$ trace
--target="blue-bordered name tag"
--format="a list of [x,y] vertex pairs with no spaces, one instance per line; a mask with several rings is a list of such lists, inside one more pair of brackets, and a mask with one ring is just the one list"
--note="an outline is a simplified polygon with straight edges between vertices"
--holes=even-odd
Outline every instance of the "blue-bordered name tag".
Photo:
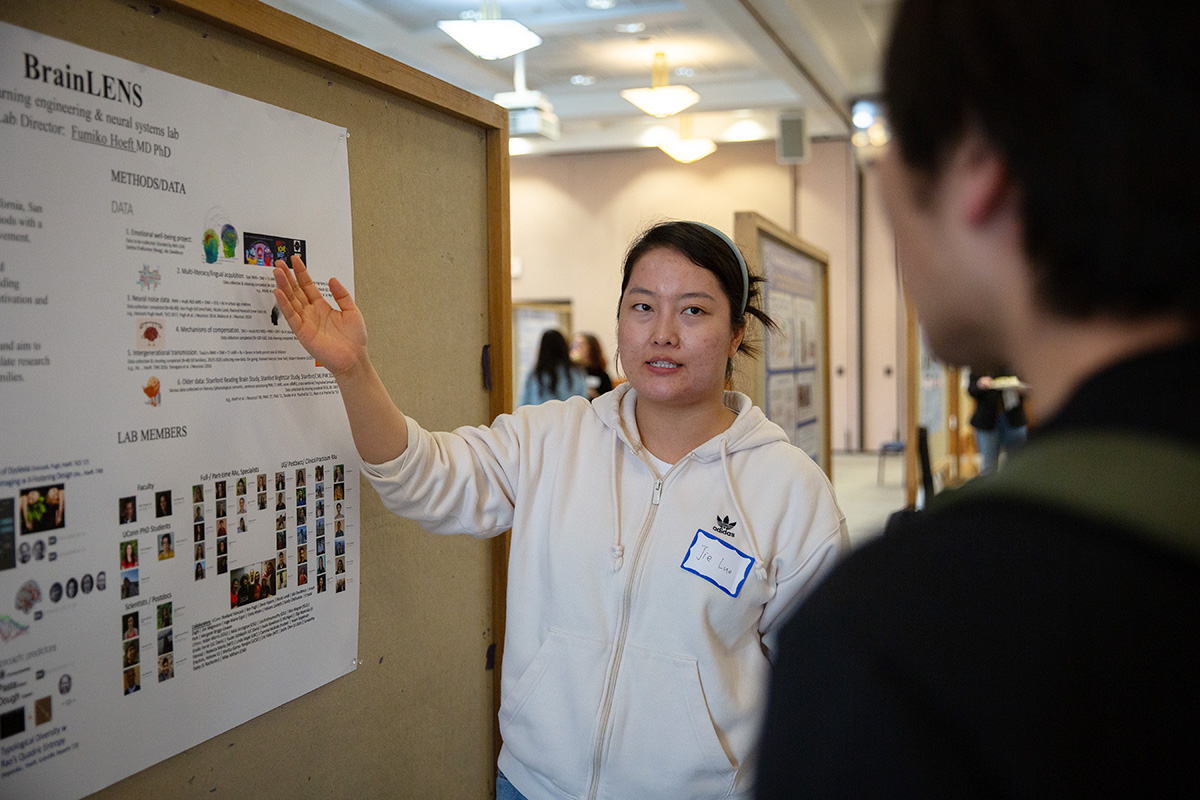
[[754,558],[699,528],[680,567],[709,581],[733,597],[737,597],[754,563]]

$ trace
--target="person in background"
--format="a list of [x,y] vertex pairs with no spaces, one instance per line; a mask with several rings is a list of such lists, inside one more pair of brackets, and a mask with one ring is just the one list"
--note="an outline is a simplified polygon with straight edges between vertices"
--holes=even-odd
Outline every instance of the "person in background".
[[1031,386],[1029,441],[994,473],[937,495],[923,511],[902,517],[839,564],[785,625],[773,676],[760,760],[758,798],[1195,797],[1200,783],[1200,428],[1200,280],[1195,243],[1200,240],[1200,153],[1195,90],[1200,83],[1200,5],[1169,0],[900,0],[885,61],[884,99],[893,138],[878,165],[881,189],[893,224],[902,276],[934,354],[949,365],[1007,364]]
[[968,393],[975,399],[976,405],[970,423],[974,431],[981,462],[980,474],[987,474],[998,468],[1001,453],[1009,454],[1022,445],[1027,439],[1027,418],[1023,395],[1026,387],[1005,369],[996,370],[989,373],[980,373],[972,369],[969,374]]
[[751,785],[771,652],[777,627],[847,547],[846,525],[825,474],[742,394],[723,391],[736,353],[752,348],[745,338],[751,320],[769,321],[743,257],[726,235],[696,222],[666,222],[648,229],[626,254],[617,326],[627,382],[592,402],[581,396],[500,414],[489,427],[467,425],[449,433],[430,433],[398,410],[370,361],[364,319],[338,279],[328,281],[338,311],[329,306],[299,257],[275,267],[276,298],[298,340],[337,379],[364,470],[388,509],[436,533],[493,537],[512,529],[499,726],[503,738],[496,783],[498,800],[563,800],[582,797],[709,800],[746,800]]
[[583,370],[572,363],[565,338],[557,329],[551,329],[544,332],[540,340],[539,353],[535,366],[524,382],[519,405],[536,405],[552,400],[564,400],[573,396],[588,396],[586,376]]
[[585,370],[587,374],[588,398],[593,399],[612,390],[613,386],[612,381],[607,371],[607,363],[598,338],[591,333],[576,333],[572,338],[569,351],[571,360]]

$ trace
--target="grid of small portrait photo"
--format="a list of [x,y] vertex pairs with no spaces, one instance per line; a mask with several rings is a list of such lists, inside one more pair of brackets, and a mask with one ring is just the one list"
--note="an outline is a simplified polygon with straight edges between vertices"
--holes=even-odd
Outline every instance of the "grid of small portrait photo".
[[295,470],[295,489],[296,507],[295,526],[294,530],[296,543],[297,584],[302,585],[307,584],[308,559],[308,490],[307,469],[301,468]]
[[256,490],[257,506],[258,510],[262,511],[267,509],[266,473],[261,473],[257,475]]
[[[275,494],[276,548],[274,584],[276,589],[288,586],[290,570],[294,586],[308,585],[310,547],[309,540],[310,529],[315,531],[316,538],[312,544],[318,593],[325,591],[327,584],[324,576],[332,570],[332,565],[327,564],[326,542],[325,538],[327,513],[326,465],[316,465],[310,469],[302,467],[291,472],[279,471],[275,473],[274,490]],[[344,498],[344,465],[338,463],[333,470],[334,483],[333,496]],[[256,490],[260,495],[268,493],[266,475],[259,475]],[[336,536],[344,536],[344,513],[339,504],[338,510],[342,525],[335,525]],[[288,550],[290,533],[295,539],[294,562]],[[269,496],[259,498],[260,509],[269,505]],[[231,587],[231,599],[242,595],[240,588]],[[294,500],[294,517],[289,519],[289,506]],[[253,581],[248,581],[248,586],[253,592]],[[344,554],[344,543],[337,553]],[[294,485],[289,485],[288,480],[294,480]]]
[[276,574],[276,581],[278,589],[286,588],[287,584],[287,557],[286,550],[281,550],[277,553]]
[[135,610],[121,616],[122,676],[123,693],[127,695],[140,690],[140,622],[138,614]]
[[138,596],[140,592],[138,554],[138,539],[131,539],[120,543],[119,549],[120,569],[120,599],[127,599]]
[[173,602],[165,602],[157,605],[156,612],[157,656],[157,677],[159,683],[174,678],[173,627]]
[[[317,557],[317,593],[323,593],[326,589],[326,575],[327,571],[326,558],[326,541],[324,536],[318,535],[315,539],[315,549]],[[317,514],[319,519],[324,522],[324,499],[317,501]]]
[[204,546],[206,542],[207,524],[204,504],[205,498],[205,485],[196,483],[192,488],[193,511],[192,515],[193,529],[194,563],[194,580],[202,580],[205,575],[205,568],[203,558]]
[[[195,581],[205,580],[207,572],[208,544],[207,540],[208,522],[204,506],[205,488],[203,484],[193,485],[193,501],[194,505],[193,520],[193,573]],[[216,481],[213,486],[214,508],[214,529],[218,537],[227,533],[226,509],[227,505],[227,485],[225,481]]]
[[[228,538],[229,530],[228,521],[222,518],[217,520],[216,533],[216,554],[217,574],[219,575],[228,573]],[[239,480],[239,484],[244,487],[244,478]],[[237,498],[241,501],[245,498]]]

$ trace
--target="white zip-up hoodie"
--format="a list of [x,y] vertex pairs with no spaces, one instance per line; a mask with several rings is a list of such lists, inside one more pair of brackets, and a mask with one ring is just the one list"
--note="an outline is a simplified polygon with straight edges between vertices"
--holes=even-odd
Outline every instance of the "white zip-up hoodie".
[[384,465],[366,465],[365,472],[389,509],[434,532],[494,536],[512,528],[499,726],[504,740],[498,767],[529,800],[628,800],[734,798],[749,796],[769,672],[767,649],[788,614],[848,546],[845,523],[824,473],[742,394],[727,391],[724,403],[739,415],[728,430],[697,448],[660,475],[641,443],[634,421],[635,392],[627,383],[591,402],[579,397],[521,408],[486,427],[464,427],[450,433],[429,433],[408,418],[409,447],[403,456]]

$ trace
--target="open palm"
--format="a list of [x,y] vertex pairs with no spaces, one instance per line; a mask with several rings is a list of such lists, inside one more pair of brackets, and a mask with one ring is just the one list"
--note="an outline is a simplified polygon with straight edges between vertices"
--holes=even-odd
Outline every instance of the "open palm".
[[277,261],[274,271],[276,286],[274,294],[285,319],[300,343],[318,362],[336,376],[349,371],[367,362],[365,321],[350,294],[335,277],[329,281],[330,290],[338,307],[334,309],[323,297],[300,257],[293,254],[291,271],[282,261]]

